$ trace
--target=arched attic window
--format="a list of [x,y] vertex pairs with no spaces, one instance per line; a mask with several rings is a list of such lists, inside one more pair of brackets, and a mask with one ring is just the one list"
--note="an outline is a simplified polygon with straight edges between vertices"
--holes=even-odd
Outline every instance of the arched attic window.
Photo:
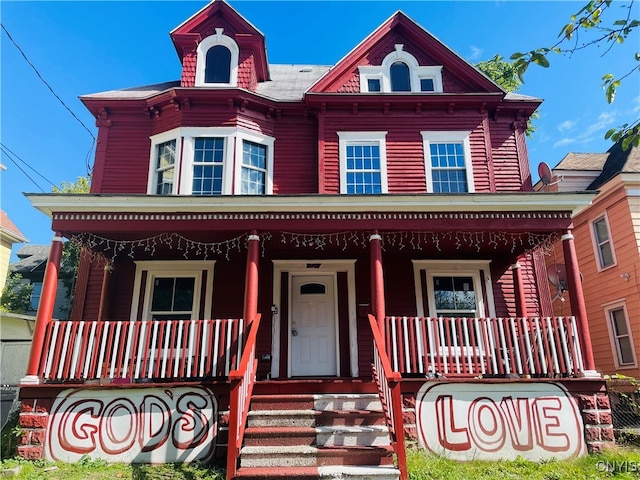
[[407,64],[401,61],[398,61],[393,63],[390,67],[390,74],[391,92],[398,92],[411,91],[411,87],[410,70]]
[[379,66],[369,65],[359,67],[360,81],[360,92],[365,93],[372,93],[376,92],[387,93],[393,92],[432,93],[442,93],[442,66],[421,66],[416,58],[411,54],[403,50],[404,44],[396,44],[394,51],[388,54]]
[[228,48],[223,45],[215,45],[208,50],[206,54],[205,79],[205,83],[230,83],[231,67],[231,53]]
[[223,28],[217,28],[216,33],[202,40],[198,46],[197,51],[197,61],[195,86],[237,86],[239,48],[236,42],[230,37],[223,34]]

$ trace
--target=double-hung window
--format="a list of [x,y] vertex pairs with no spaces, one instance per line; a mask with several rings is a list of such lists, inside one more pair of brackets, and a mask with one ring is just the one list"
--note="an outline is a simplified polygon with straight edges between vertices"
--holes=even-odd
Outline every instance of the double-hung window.
[[625,303],[624,301],[620,301],[606,305],[604,308],[613,349],[615,353],[616,367],[634,367],[637,365],[634,346]]
[[437,193],[461,193],[474,192],[473,172],[470,151],[469,136],[470,132],[422,132],[425,158],[425,170],[428,192]]
[[600,270],[610,267],[616,264],[616,260],[612,243],[608,219],[606,215],[604,215],[592,222],[593,242],[599,269]]
[[225,145],[225,139],[220,137],[201,137],[195,139],[194,146],[192,193],[194,195],[218,195],[223,193],[223,176]]
[[174,186],[176,178],[176,171],[175,167],[176,161],[176,140],[174,139],[156,145],[155,166],[156,182],[155,193],[165,195],[175,193]]
[[388,192],[386,164],[386,147],[385,140],[386,132],[338,132],[340,147],[340,193],[347,194],[379,194]]
[[267,146],[262,144],[255,143],[247,140],[242,140],[242,147],[241,186],[241,194],[265,194],[267,172]]
[[149,194],[208,195],[256,194],[271,194],[273,190],[273,154],[274,138],[233,127],[182,127],[151,137],[151,163],[147,190]]

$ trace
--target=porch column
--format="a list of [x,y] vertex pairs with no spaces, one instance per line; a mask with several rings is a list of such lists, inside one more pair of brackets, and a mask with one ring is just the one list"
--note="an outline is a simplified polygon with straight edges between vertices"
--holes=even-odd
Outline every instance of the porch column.
[[370,237],[371,280],[371,306],[381,332],[384,339],[385,300],[381,242],[381,237],[376,230]]
[[246,268],[245,283],[244,310],[244,319],[248,326],[255,318],[257,314],[258,292],[258,272],[259,250],[259,242],[260,238],[254,229],[248,237],[248,248]]
[[563,249],[567,278],[567,282],[570,299],[571,310],[576,319],[578,329],[580,338],[585,370],[585,376],[601,376],[596,372],[586,308],[575,247],[574,238],[570,228],[566,234],[562,236]]
[[46,329],[52,318],[54,309],[60,265],[61,261],[63,245],[63,238],[61,233],[56,232],[53,238],[43,280],[40,302],[38,308],[35,327],[33,333],[29,361],[27,369],[26,376],[21,380],[21,384],[39,384],[38,370],[42,355],[45,348],[44,344]]
[[524,292],[524,286],[521,268],[521,265],[517,262],[511,266],[512,270],[514,289],[516,312],[516,317],[527,317],[527,311],[526,300]]

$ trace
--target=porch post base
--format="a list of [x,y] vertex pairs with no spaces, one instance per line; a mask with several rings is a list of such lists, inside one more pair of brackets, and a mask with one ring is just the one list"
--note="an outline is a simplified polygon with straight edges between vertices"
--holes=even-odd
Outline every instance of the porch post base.
[[602,376],[598,371],[594,370],[586,370],[581,372],[576,376],[579,378],[602,378]]
[[28,375],[20,379],[20,385],[37,385],[41,383],[40,378],[36,375]]

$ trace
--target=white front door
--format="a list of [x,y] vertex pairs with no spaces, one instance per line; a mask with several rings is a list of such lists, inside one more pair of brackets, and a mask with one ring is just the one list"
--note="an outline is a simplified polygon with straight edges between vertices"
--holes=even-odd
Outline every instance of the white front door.
[[335,275],[292,275],[291,280],[291,308],[289,337],[290,341],[290,354],[291,376],[337,376],[337,341],[336,330],[337,308],[335,290]]

